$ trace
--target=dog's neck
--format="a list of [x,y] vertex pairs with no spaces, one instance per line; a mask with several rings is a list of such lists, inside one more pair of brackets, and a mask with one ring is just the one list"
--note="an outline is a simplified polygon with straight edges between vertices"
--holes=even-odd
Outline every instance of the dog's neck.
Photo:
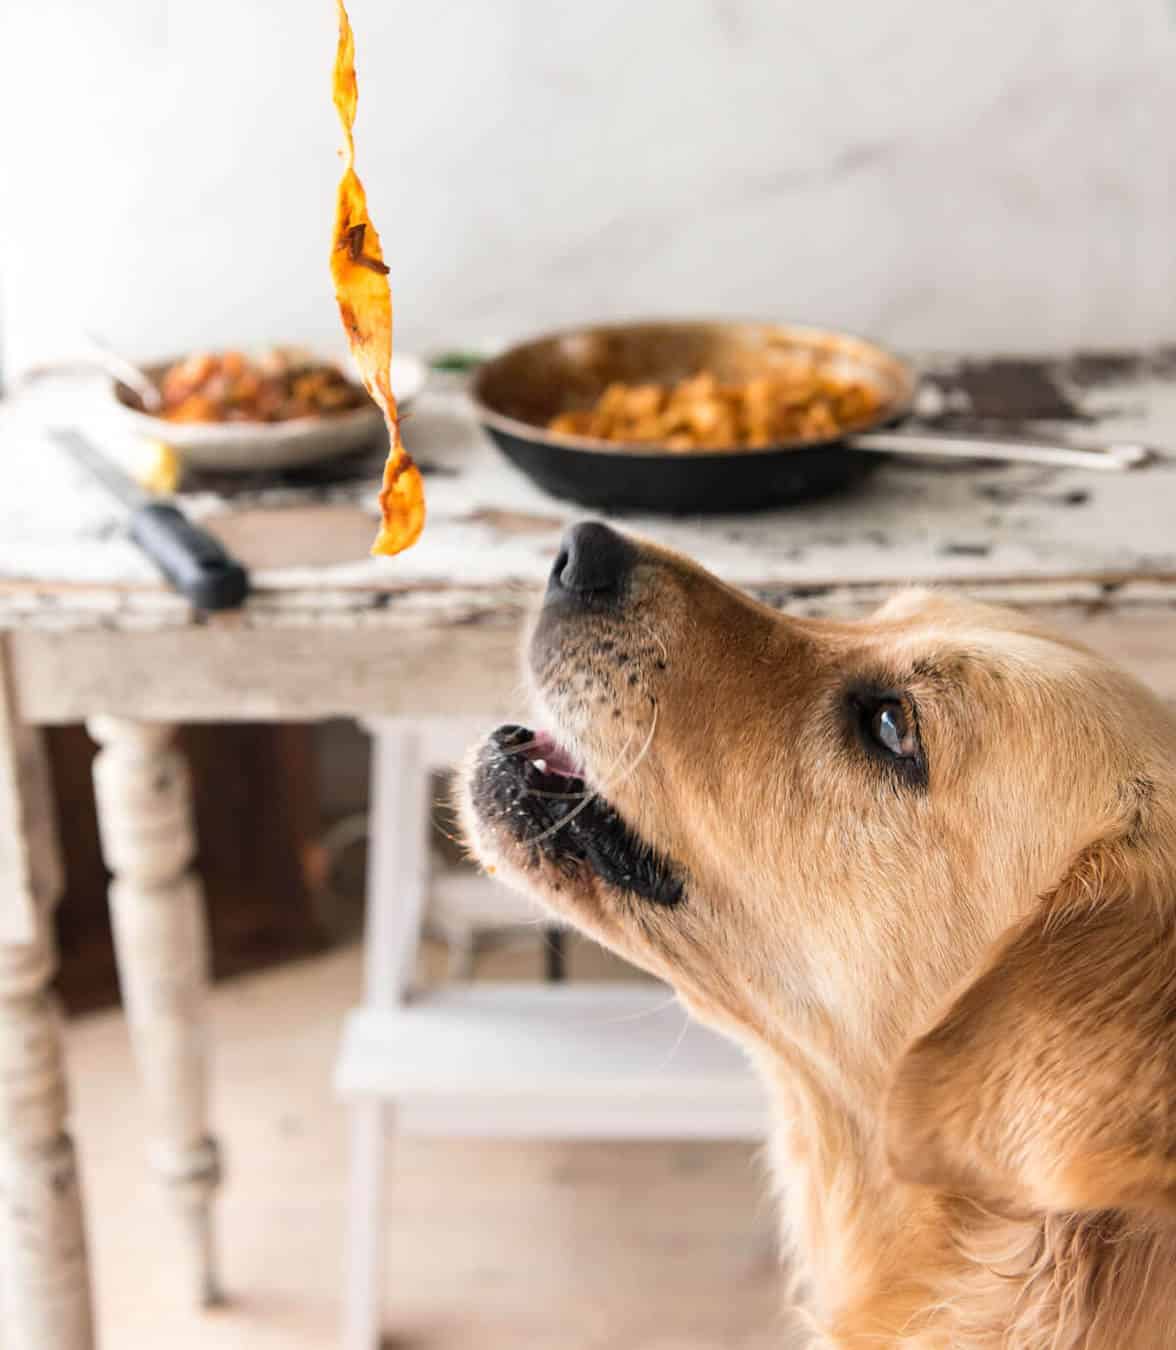
[[839,1074],[813,1057],[789,1051],[766,1064],[775,1117],[770,1154],[781,1201],[784,1240],[792,1260],[796,1297],[836,1346],[852,1333],[880,1338],[875,1345],[904,1344],[893,1335],[897,1329],[914,1325],[928,1302],[926,1289],[912,1286],[905,1272],[925,1270],[939,1262],[937,1249],[943,1240],[942,1226],[931,1197],[894,1184],[886,1171],[880,1110],[876,1115],[846,1093]]
[[[770,1150],[783,1210],[784,1242],[791,1259],[794,1298],[818,1328],[830,1350],[869,1345],[879,1350],[1035,1350],[1060,1346],[1097,1350],[1157,1350],[1169,1344],[1165,1289],[1176,1271],[1176,1231],[1106,1214],[1018,1220],[993,1216],[958,1198],[894,1182],[885,1161],[880,1090],[873,1111],[841,1090],[839,1076],[810,1056],[789,1052],[758,1057],[774,1099],[776,1117]],[[1116,1288],[1135,1292],[1130,1306],[1117,1306]],[[1133,1278],[1111,1278],[1108,1273],[1133,1271]]]

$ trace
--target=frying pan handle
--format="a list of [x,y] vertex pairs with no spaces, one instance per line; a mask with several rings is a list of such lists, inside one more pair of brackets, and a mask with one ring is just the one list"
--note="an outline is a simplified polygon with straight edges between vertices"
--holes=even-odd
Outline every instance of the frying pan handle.
[[1130,470],[1146,463],[1154,456],[1148,448],[1135,443],[1114,443],[1095,448],[1088,448],[962,436],[944,436],[932,433],[901,431],[877,431],[846,437],[842,444],[851,448],[873,452],[908,454],[941,459],[985,459],[1011,463],[1024,463],[1107,471]]

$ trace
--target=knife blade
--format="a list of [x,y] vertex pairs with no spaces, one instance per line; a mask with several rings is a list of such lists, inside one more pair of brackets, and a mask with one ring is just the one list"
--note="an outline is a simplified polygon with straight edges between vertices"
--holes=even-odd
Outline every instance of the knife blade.
[[107,489],[127,510],[128,536],[154,563],[171,585],[197,608],[208,612],[240,608],[249,591],[248,573],[213,536],[190,521],[173,503],[153,498],[74,428],[55,428],[50,433],[53,440]]

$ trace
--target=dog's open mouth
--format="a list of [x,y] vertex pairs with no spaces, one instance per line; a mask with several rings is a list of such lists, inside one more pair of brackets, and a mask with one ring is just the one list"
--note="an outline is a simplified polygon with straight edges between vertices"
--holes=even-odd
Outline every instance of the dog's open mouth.
[[613,806],[588,784],[578,763],[549,734],[514,725],[500,727],[484,742],[478,753],[470,783],[472,805],[484,822],[531,851],[533,864],[544,858],[568,871],[587,866],[607,884],[658,904],[672,906],[682,900],[682,877],[671,863],[629,829]]

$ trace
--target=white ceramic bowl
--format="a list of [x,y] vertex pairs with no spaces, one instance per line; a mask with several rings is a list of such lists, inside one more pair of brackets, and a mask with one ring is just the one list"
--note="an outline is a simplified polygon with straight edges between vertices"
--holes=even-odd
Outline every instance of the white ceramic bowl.
[[[332,415],[292,419],[284,422],[176,423],[152,416],[128,404],[129,393],[113,379],[108,385],[112,408],[123,425],[144,437],[171,444],[185,462],[200,470],[249,471],[294,467],[341,456],[375,442],[381,434],[382,416],[374,405]],[[424,361],[407,354],[394,354],[391,366],[391,384],[400,409],[405,411],[424,386],[428,372]],[[151,378],[158,378],[174,361],[164,361],[143,367]]]

